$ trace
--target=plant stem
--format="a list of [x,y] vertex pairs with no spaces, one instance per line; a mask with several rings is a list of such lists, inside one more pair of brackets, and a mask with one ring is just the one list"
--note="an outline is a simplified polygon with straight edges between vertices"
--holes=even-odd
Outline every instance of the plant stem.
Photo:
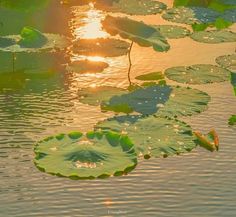
[[129,61],[128,76],[128,80],[130,85],[132,85],[130,74],[131,75],[132,62],[131,57],[131,52],[133,45],[133,40],[132,42],[129,49],[128,55]]

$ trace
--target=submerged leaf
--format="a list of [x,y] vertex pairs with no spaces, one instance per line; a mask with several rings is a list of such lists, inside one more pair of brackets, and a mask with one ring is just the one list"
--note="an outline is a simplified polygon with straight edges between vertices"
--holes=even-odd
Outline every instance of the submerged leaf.
[[152,73],[144,74],[136,77],[135,79],[143,81],[148,81],[159,80],[164,79],[164,74],[163,76],[162,72],[154,72]]
[[204,31],[194,32],[190,37],[194,40],[199,42],[208,43],[215,43],[232,42],[236,42],[236,33],[231,31],[223,30],[213,30],[211,31]]
[[100,1],[96,1],[95,6],[96,8],[110,12],[118,12],[125,13],[133,15],[147,15],[160,13],[164,10],[165,10],[167,6],[163,3],[158,1],[152,0],[147,1],[147,0],[99,0]]
[[194,141],[195,137],[193,136],[191,128],[186,124],[177,120],[151,116],[147,117],[137,116],[121,116],[106,120],[97,124],[96,127],[97,129],[108,130],[113,130],[117,132],[127,133],[130,139],[134,142],[136,151],[139,156],[143,156],[144,158],[157,157],[166,157],[170,155],[178,154],[188,152],[197,146]]
[[79,90],[78,94],[80,102],[84,103],[85,104],[96,106],[100,105],[101,103],[110,99],[111,97],[124,94],[128,92],[128,91],[123,89],[109,86],[102,86],[98,87],[92,88],[87,88]]
[[81,179],[104,178],[113,175],[121,175],[130,171],[136,166],[137,160],[133,145],[133,144],[128,137],[114,132],[90,132],[83,136],[83,134],[79,132],[74,132],[69,134],[61,134],[49,137],[37,143],[34,150],[36,155],[34,162],[39,169],[47,173],[59,176],[67,177],[73,179]]
[[81,61],[76,61],[68,65],[67,70],[70,71],[77,73],[82,73],[80,74],[87,73],[97,73],[101,72],[110,65],[106,64],[108,63],[102,62],[93,61],[85,60],[79,60]]
[[170,79],[176,81],[180,83],[195,84],[202,84],[218,82],[222,82],[230,79],[230,71],[227,70],[223,68],[217,66],[206,64],[196,64],[198,65],[186,66],[182,66],[170,68],[165,71],[165,75]]
[[79,55],[93,56],[108,57],[114,57],[124,55],[128,53],[128,50],[130,46],[126,41],[118,40],[120,39],[103,38],[100,38],[96,39],[80,39],[75,42],[74,43],[73,48],[73,52]]
[[128,39],[135,42],[141,46],[145,46],[147,47],[152,46],[154,50],[162,52],[167,51],[168,51],[170,47],[168,43],[164,37],[163,37],[159,31],[151,26],[147,25],[142,22],[135,21],[125,17],[113,17],[108,15],[102,23],[106,31],[112,35],[116,35],[118,34],[123,38]]

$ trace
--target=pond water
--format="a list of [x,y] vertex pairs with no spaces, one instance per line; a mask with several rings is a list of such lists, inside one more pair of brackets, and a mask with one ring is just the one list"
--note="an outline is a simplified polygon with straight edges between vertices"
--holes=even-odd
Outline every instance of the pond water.
[[[189,85],[206,92],[212,97],[207,110],[198,115],[182,118],[186,122],[194,129],[205,133],[212,129],[216,130],[220,139],[220,151],[214,153],[198,148],[187,154],[166,158],[152,158],[148,160],[141,160],[134,171],[125,176],[94,180],[73,180],[53,176],[39,171],[34,165],[33,161],[34,157],[33,146],[38,139],[58,133],[78,130],[85,132],[92,129],[96,123],[114,115],[112,112],[102,113],[99,106],[90,106],[81,103],[78,98],[78,92],[80,88],[106,85],[126,88],[129,84],[127,73],[129,61],[127,56],[105,58],[97,56],[90,59],[97,60],[104,60],[110,64],[102,73],[90,73],[81,74],[70,72],[65,72],[58,66],[58,73],[48,77],[24,77],[15,72],[10,76],[1,76],[0,105],[0,217],[61,216],[140,216],[223,217],[232,217],[236,215],[236,146],[236,128],[228,126],[228,119],[231,115],[236,113],[236,102],[232,87],[229,82],[203,85]],[[131,54],[132,59],[131,80],[135,83],[135,76],[156,71],[162,71],[170,67],[176,66],[198,64],[215,64],[215,57],[235,53],[236,43],[207,44],[194,41],[188,37],[179,39],[168,39],[171,49],[165,53],[156,52],[152,49],[134,44]],[[89,38],[106,37],[108,34],[102,30],[101,22],[106,13],[95,9],[92,4],[85,7],[74,7],[62,6],[55,0],[50,5],[26,19],[25,23],[34,24],[45,32],[55,32],[70,36],[74,41],[78,38]],[[134,20],[143,21],[148,24],[172,24],[162,19],[160,14],[147,16],[131,16]],[[16,67],[23,63],[28,65],[32,58],[41,58],[39,54],[16,55]],[[12,68],[11,55],[1,55],[0,69]],[[53,64],[58,65],[67,61],[59,55],[52,58]],[[12,29],[4,30],[12,35],[22,24],[14,22]],[[82,58],[68,51],[66,59],[77,60]],[[172,7],[172,0],[163,0],[168,6]],[[16,11],[10,10],[10,14],[17,19]],[[232,25],[231,30],[236,32],[236,26]],[[17,63],[18,58],[22,58],[21,63]],[[178,84],[172,81],[167,80],[171,84]],[[15,79],[14,85],[9,84]],[[12,20],[8,20],[10,26]],[[42,56],[47,59],[51,57]]]

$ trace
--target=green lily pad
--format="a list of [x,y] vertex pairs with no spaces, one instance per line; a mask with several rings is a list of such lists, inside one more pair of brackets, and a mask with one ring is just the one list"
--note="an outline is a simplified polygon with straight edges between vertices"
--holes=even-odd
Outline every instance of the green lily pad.
[[16,41],[10,38],[0,37],[0,48],[5,48],[13,45],[16,44]]
[[194,32],[190,37],[194,40],[200,42],[206,43],[210,43],[214,44],[215,43],[232,42],[236,42],[236,33],[231,31],[223,30],[213,30],[211,31],[204,31]]
[[232,115],[229,119],[228,124],[231,125],[236,125],[236,115]]
[[21,38],[19,42],[17,43],[22,47],[31,48],[35,48],[44,46],[47,42],[47,37],[44,35],[39,31],[33,28],[29,27],[24,27],[21,32]]
[[83,74],[84,73],[97,73],[101,72],[110,65],[106,64],[108,63],[102,62],[93,61],[85,60],[78,60],[80,61],[76,61],[68,65],[67,70],[70,71]]
[[227,55],[221,56],[216,58],[216,62],[223,67],[229,69],[231,71],[235,71],[236,73],[236,54],[230,54],[232,55]]
[[98,106],[99,105],[103,102],[109,100],[111,97],[124,94],[128,92],[129,91],[120,88],[108,86],[101,86],[99,87],[91,88],[87,88],[79,90],[78,95],[80,102],[82,102],[82,103],[94,106]]
[[127,94],[125,94],[118,96],[114,96],[108,101],[102,103],[101,106],[102,111],[112,111],[116,112],[129,113],[136,112],[147,115],[155,114],[158,110],[160,105],[162,106],[168,99],[172,89],[168,86],[164,85],[155,85],[153,86],[148,86],[143,88],[139,88]]
[[156,29],[151,26],[144,24],[146,23],[136,21],[125,17],[113,17],[109,15],[108,15],[102,23],[105,30],[112,35],[116,35],[118,34],[123,38],[128,39],[135,42],[141,46],[145,46],[147,47],[152,46],[155,51],[163,52],[169,50],[170,46],[166,40],[157,29]]
[[183,23],[191,25],[197,23],[211,23],[215,21],[220,15],[220,13],[208,8],[198,7],[178,7],[174,8],[171,8],[165,11],[165,12],[162,17],[167,20],[178,23]]
[[208,108],[208,104],[210,100],[210,96],[206,93],[202,91],[195,89],[188,88],[182,87],[172,87],[172,91],[170,95],[169,100],[158,110],[157,115],[162,116],[176,117],[183,116],[189,116],[200,113],[204,111]]
[[101,10],[104,10],[110,12],[119,12],[128,14],[133,15],[147,15],[160,13],[164,10],[165,10],[167,6],[163,3],[158,1],[152,0],[147,1],[145,0],[101,0],[96,2],[95,7]]
[[83,134],[79,132],[74,132],[69,134],[61,134],[47,138],[37,143],[34,150],[36,155],[34,162],[39,169],[47,173],[59,176],[67,177],[73,179],[81,179],[104,178],[114,175],[121,175],[130,171],[136,166],[137,160],[133,145],[133,144],[128,137],[114,132],[90,132],[83,136]]
[[164,74],[163,76],[162,72],[152,72],[154,73],[150,73],[142,75],[135,77],[135,79],[143,81],[147,81],[160,80],[164,79]]
[[226,10],[222,16],[221,16],[223,19],[231,22],[234,23],[236,22],[236,9],[229,9],[231,10]]
[[73,52],[80,55],[92,56],[109,57],[113,57],[125,55],[127,54],[129,49],[130,45],[128,42],[117,39],[105,38],[100,38],[96,39],[80,39],[75,42],[73,46]]
[[180,83],[195,84],[202,84],[226,81],[230,79],[230,73],[231,72],[226,69],[217,66],[206,64],[196,64],[198,65],[186,66],[182,66],[170,68],[165,71],[165,75],[170,79],[176,81]]
[[163,36],[170,39],[174,39],[183,38],[189,35],[190,35],[190,31],[187,28],[179,26],[171,25],[154,25],[156,26],[152,26],[158,29]]
[[121,116],[119,117],[115,117],[104,121],[97,124],[95,128],[105,130],[112,130],[118,132],[127,133],[130,139],[134,142],[135,146],[136,153],[140,156],[144,156],[144,158],[157,157],[166,157],[170,155],[178,154],[188,152],[197,146],[194,141],[195,138],[192,133],[191,127],[184,123],[174,119],[169,119],[161,117],[147,116],[149,117],[135,116]]

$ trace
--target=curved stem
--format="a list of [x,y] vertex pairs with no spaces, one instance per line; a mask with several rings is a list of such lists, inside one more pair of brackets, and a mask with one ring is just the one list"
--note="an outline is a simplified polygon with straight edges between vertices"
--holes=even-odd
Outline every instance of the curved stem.
[[128,79],[130,86],[132,84],[130,75],[131,75],[132,62],[131,57],[131,52],[133,45],[133,40],[132,42],[129,49],[128,55],[129,61],[128,75]]

